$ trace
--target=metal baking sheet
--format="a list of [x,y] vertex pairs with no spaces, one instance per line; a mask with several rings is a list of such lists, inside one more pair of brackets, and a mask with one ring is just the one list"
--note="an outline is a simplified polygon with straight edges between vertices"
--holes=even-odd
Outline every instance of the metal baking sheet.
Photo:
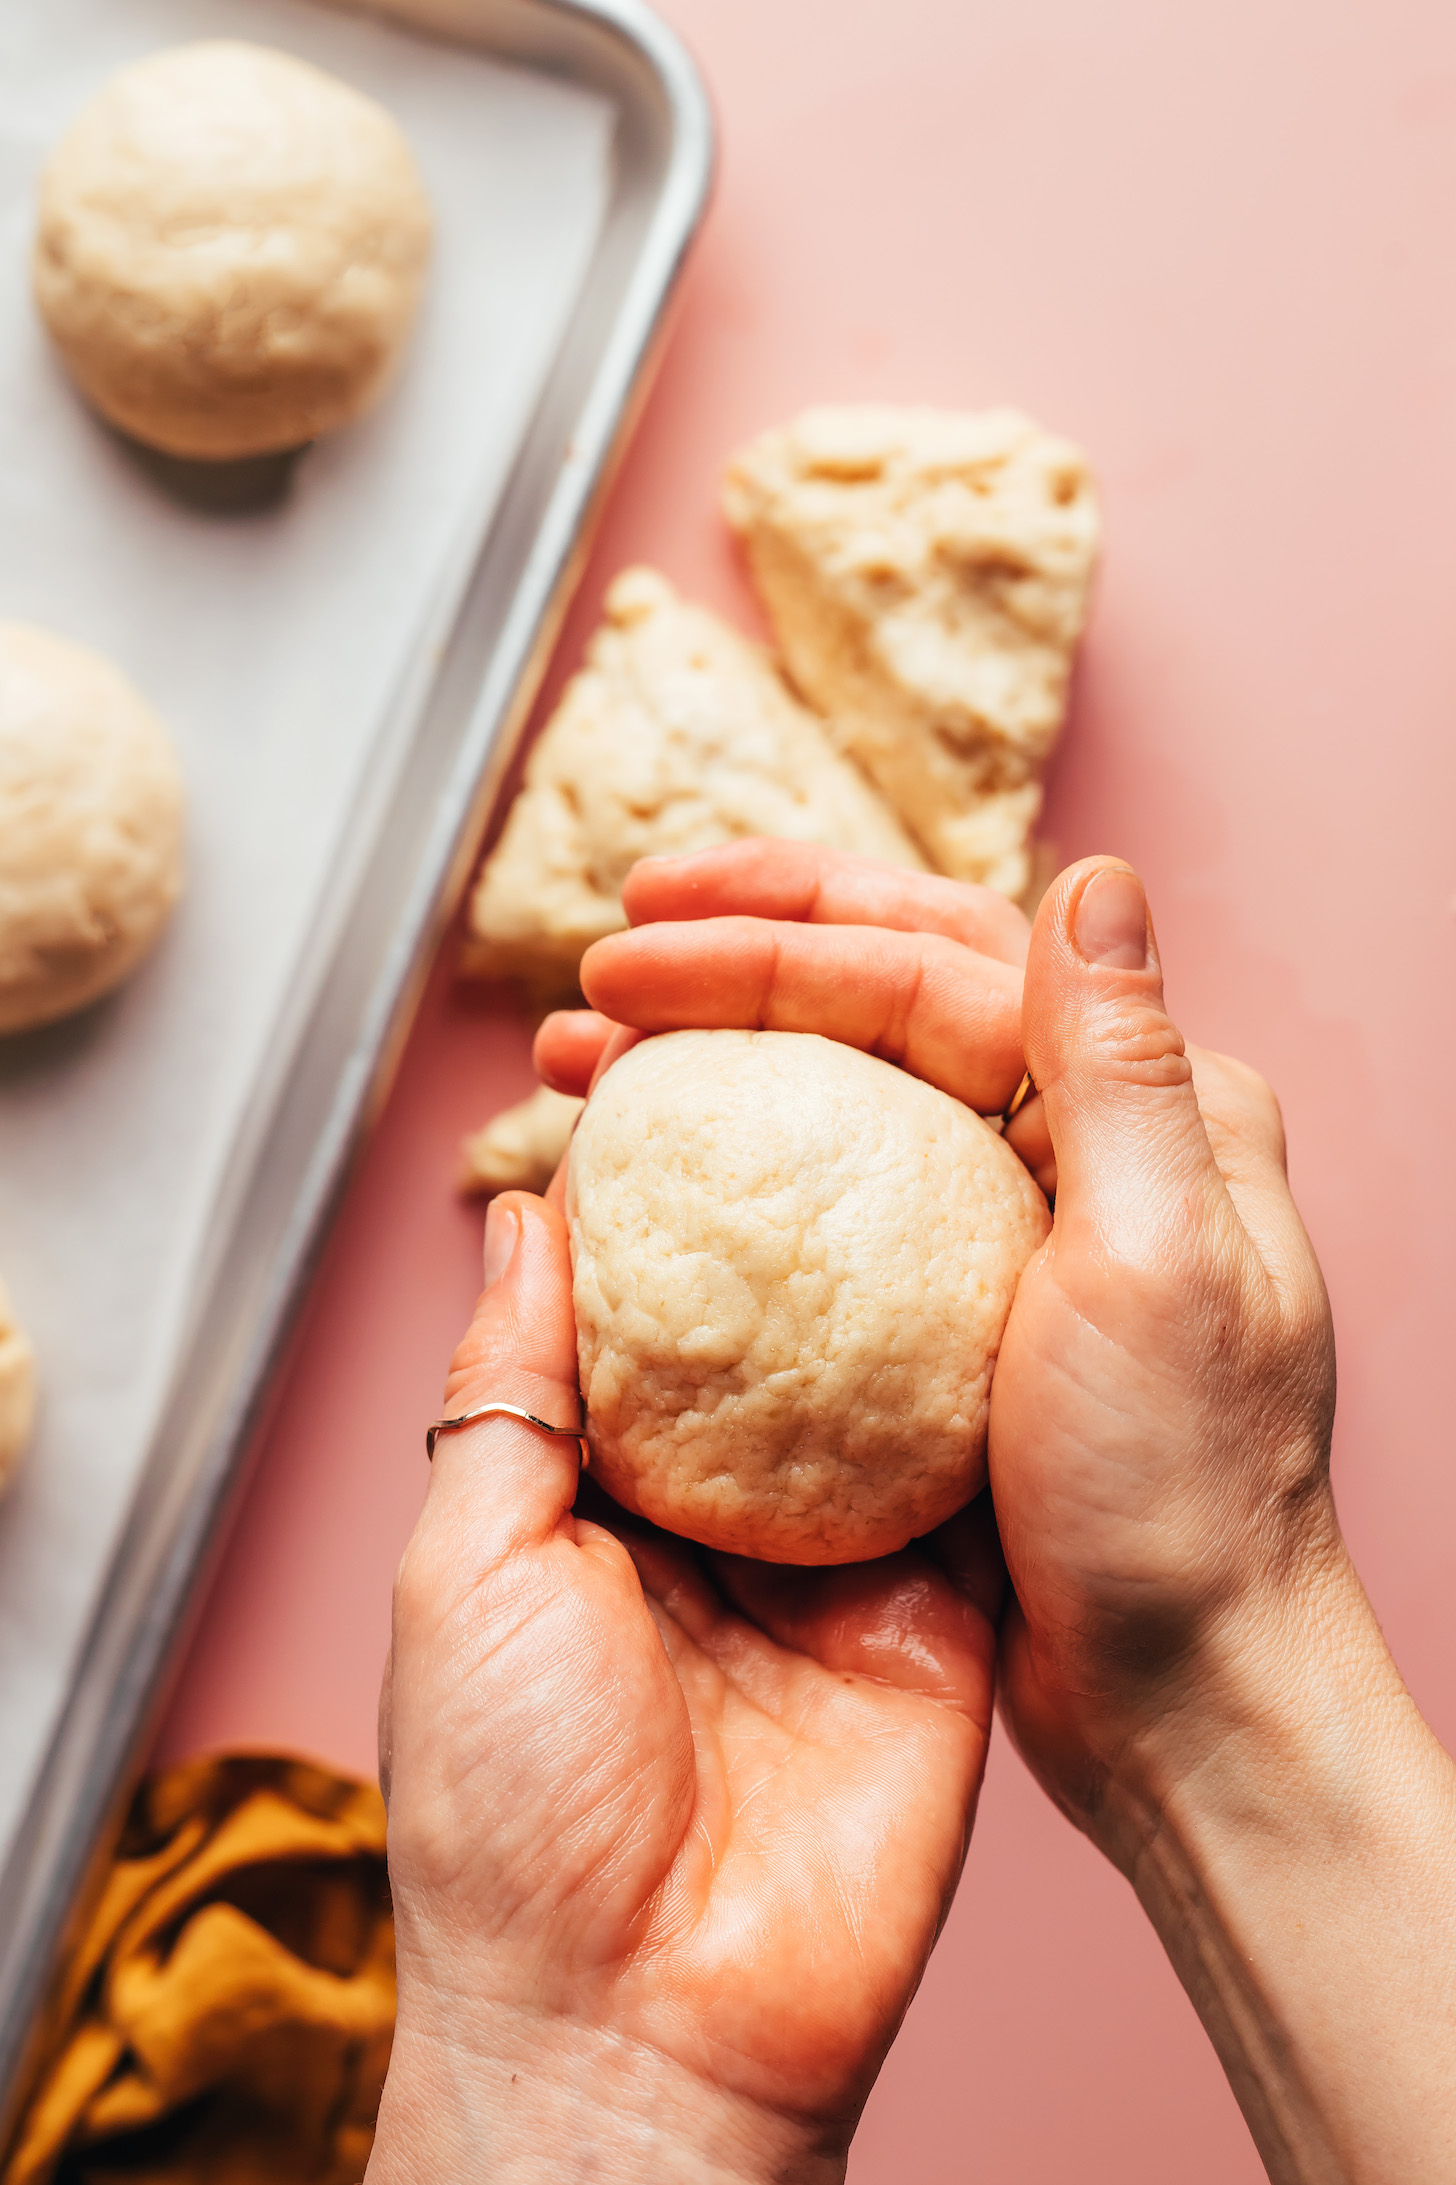
[[[12,2085],[67,1911],[130,1767],[194,1581],[225,1511],[260,1395],[358,1137],[406,1028],[422,971],[457,895],[568,592],[589,515],[629,416],[666,298],[707,196],[712,125],[691,63],[637,0],[408,0],[362,12],[312,0],[49,0],[0,15],[0,617],[38,621],[116,658],[172,726],[190,786],[190,887],[161,950],[120,995],[64,1025],[0,1044],[0,1269],[40,1354],[41,1428],[0,1516],[0,2092]],[[72,112],[117,64],[171,42],[244,36],[312,59],[381,99],[409,133],[437,208],[437,250],[429,297],[405,374],[377,414],[299,456],[221,475],[142,456],[84,411],[50,353],[28,303],[26,269],[36,167]]]

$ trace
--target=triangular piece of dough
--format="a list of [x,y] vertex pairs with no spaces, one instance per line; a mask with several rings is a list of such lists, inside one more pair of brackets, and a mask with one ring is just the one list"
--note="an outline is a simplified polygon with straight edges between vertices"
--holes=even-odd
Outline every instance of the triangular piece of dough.
[[797,687],[828,718],[836,739],[878,785],[936,868],[1020,896],[1030,880],[1027,837],[1041,806],[1040,772],[1063,723],[1073,651],[1083,624],[1099,529],[1093,485],[1079,450],[1009,409],[968,415],[923,408],[859,407],[816,408],[744,448],[727,469],[724,501]]
[[625,926],[620,888],[634,862],[644,855],[688,852],[759,834],[836,846],[906,866],[922,862],[904,831],[871,785],[829,742],[822,723],[793,697],[767,654],[703,609],[681,601],[663,577],[641,567],[622,573],[606,594],[606,619],[530,756],[523,786],[472,896],[465,968],[483,976],[523,976],[543,999],[573,992],[581,956],[591,942]]

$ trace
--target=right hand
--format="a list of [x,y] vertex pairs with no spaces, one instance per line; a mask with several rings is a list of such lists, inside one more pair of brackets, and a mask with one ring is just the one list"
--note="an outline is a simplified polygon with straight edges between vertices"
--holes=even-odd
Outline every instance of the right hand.
[[1002,1709],[1020,1745],[1052,1797],[1129,1872],[1170,1780],[1211,1736],[1278,1648],[1281,1626],[1319,1612],[1315,1597],[1328,1576],[1349,1577],[1327,1475],[1336,1378],[1325,1284],[1288,1189],[1281,1115],[1270,1089],[1245,1065],[1186,1044],[1164,1008],[1161,970],[1141,882],[1123,863],[1096,858],[1064,872],[1040,906],[1027,963],[1022,1030],[1051,1145],[1056,1181],[1054,1233],[1020,1283],[993,1381],[989,1458],[1000,1535],[1016,1594],[1001,1632]]
[[1063,874],[1043,902],[1028,944],[1021,914],[984,891],[790,844],[755,843],[636,867],[625,897],[634,927],[587,952],[582,984],[598,1016],[548,1019],[537,1054],[548,1079],[580,1089],[614,1022],[651,1031],[708,1023],[812,1030],[882,1054],[986,1111],[1006,1102],[1026,1057],[1041,1095],[1019,1114],[1010,1139],[1056,1196],[1054,1234],[1022,1278],[992,1385],[989,1462],[1000,1535],[1016,1596],[1002,1632],[1002,1709],[1051,1795],[1125,1867],[1134,1856],[1116,1791],[1141,1806],[1157,1789],[1135,1778],[1159,1733],[1223,1678],[1242,1636],[1265,1648],[1302,1589],[1345,1565],[1326,1472],[1335,1380],[1330,1319],[1320,1272],[1287,1188],[1279,1110],[1267,1087],[1242,1064],[1186,1046],[1163,1006],[1160,970],[1140,882],[1116,860],[1089,860]]
[[[1404,1689],[1340,1538],[1327,1473],[1335,1372],[1329,1312],[1317,1264],[1288,1192],[1279,1112],[1269,1090],[1242,1065],[1186,1046],[1166,1011],[1153,931],[1137,876],[1106,858],[1065,872],[1041,905],[1027,955],[1022,1031],[1039,1092],[1007,1134],[1055,1195],[1054,1231],[1019,1285],[992,1385],[989,1462],[1000,1537],[1013,1586],[1000,1629],[1000,1707],[1047,1791],[1130,1877],[1216,2045],[1272,2178],[1282,2185],[1399,2185],[1451,2176],[1456,2134],[1456,1771]],[[627,901],[638,928],[589,952],[583,982],[597,1008],[629,1026],[778,1023],[786,964],[793,1026],[859,1044],[877,1016],[895,1035],[877,1050],[966,1099],[1005,1080],[1003,971],[986,962],[983,890],[961,890],[962,947],[948,953],[951,884],[831,859],[834,928],[777,945],[785,918],[826,916],[812,869],[827,853],[752,845],[637,869]],[[542,1060],[603,1046],[611,1026],[601,1019],[542,1035]],[[889,901],[894,944],[854,950],[855,901],[865,924]],[[957,1044],[979,1022],[991,1035],[980,1060]],[[912,938],[918,896],[931,935]],[[746,940],[754,919],[780,922]]]

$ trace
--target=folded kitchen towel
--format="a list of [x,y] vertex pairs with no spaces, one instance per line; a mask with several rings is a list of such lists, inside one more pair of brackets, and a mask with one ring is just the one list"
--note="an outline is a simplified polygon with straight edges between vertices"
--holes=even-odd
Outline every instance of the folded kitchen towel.
[[235,1755],[186,1764],[148,1778],[137,1794],[111,1867],[77,1944],[55,2007],[47,2058],[0,2174],[3,2185],[333,2185],[358,2185],[367,2162],[395,2021],[394,1935],[385,1862],[385,1813],[378,1789],[287,1758]]

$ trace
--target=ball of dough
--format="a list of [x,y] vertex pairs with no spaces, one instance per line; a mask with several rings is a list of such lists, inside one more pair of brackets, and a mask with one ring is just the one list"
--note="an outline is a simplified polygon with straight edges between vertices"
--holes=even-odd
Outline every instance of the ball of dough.
[[29,1438],[34,1416],[36,1396],[34,1356],[29,1340],[15,1322],[8,1296],[0,1283],[0,1490],[4,1489]]
[[115,666],[88,650],[26,625],[0,623],[0,1032],[15,1032],[67,1014],[117,985],[158,938],[181,888],[184,790],[167,731]]
[[430,206],[408,144],[392,118],[372,100],[305,63],[265,48],[220,40],[168,50],[120,71],[82,112],[43,170],[34,275],[39,310],[81,389],[94,406],[132,437],[176,456],[220,461],[295,447],[359,415],[379,393],[402,349],[415,314],[431,240]]
[[638,1044],[612,1067],[589,1099],[572,1144],[567,1196],[581,1377],[594,1470],[615,1499],[660,1525],[710,1546],[778,1562],[827,1565],[887,1554],[946,1519],[982,1486],[991,1374],[1020,1272],[1051,1226],[1046,1203],[1021,1164],[987,1123],[952,1098],[887,1063],[815,1035],[721,1030],[673,1033]]

